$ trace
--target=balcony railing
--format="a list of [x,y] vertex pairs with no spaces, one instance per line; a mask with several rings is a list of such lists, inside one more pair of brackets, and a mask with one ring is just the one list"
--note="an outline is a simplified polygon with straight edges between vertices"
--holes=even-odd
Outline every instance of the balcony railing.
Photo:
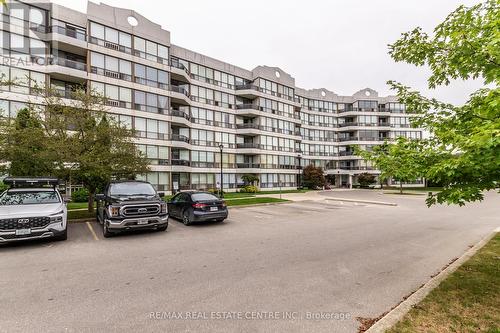
[[258,105],[250,104],[237,104],[236,107],[236,109],[240,110],[242,109],[246,109],[261,110],[259,106]]
[[61,66],[79,70],[83,71],[87,71],[87,66],[85,63],[72,60],[64,58],[54,58],[52,62],[54,64]]
[[132,76],[127,74],[122,73],[109,70],[93,66],[91,66],[91,73],[99,75],[101,75],[112,78],[117,79],[128,81],[132,81]]
[[190,96],[188,90],[183,87],[179,86],[171,85],[170,86],[169,90],[173,92],[175,92],[183,94],[188,97]]
[[175,109],[170,109],[170,115],[176,117],[181,117],[187,119],[185,120],[190,120],[191,118],[191,116],[187,113],[181,110]]
[[85,32],[79,30],[73,29],[69,29],[64,27],[58,26],[52,26],[50,27],[49,28],[49,32],[54,33],[60,34],[66,36],[77,39],[82,41],[86,41],[87,40],[87,36]]
[[360,139],[357,137],[353,136],[351,137],[342,137],[338,138],[338,141],[342,142],[345,141],[357,141]]
[[251,84],[246,84],[242,85],[235,85],[235,90],[251,90],[260,91],[259,87],[255,85]]
[[189,137],[183,135],[177,134],[171,134],[170,137],[171,140],[174,141],[179,141],[189,143],[190,141]]
[[190,166],[191,162],[189,160],[179,159],[171,159],[171,165],[176,166]]
[[96,37],[90,36],[89,41],[90,43],[102,46],[106,48],[125,53],[130,54],[132,54],[132,50],[131,48],[108,41]]
[[183,70],[189,75],[189,70],[183,64],[179,62],[174,60],[170,60],[170,66],[173,67]]
[[244,148],[251,149],[264,149],[264,146],[260,144],[256,143],[238,143],[236,144],[236,148],[246,149]]

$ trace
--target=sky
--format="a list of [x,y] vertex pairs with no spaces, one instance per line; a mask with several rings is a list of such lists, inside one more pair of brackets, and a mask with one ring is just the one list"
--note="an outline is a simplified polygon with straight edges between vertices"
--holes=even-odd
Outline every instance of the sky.
[[[470,93],[482,86],[482,81],[456,81],[447,87],[429,90],[427,85],[428,69],[403,63],[396,63],[389,57],[387,45],[397,40],[400,34],[419,26],[428,32],[445,19],[447,15],[461,4],[469,6],[480,2],[468,0],[272,0],[174,0],[104,0],[107,5],[132,9],[171,32],[171,43],[249,70],[259,65],[276,66],[293,76],[297,86],[305,89],[325,88],[341,95],[351,95],[357,91],[368,87],[378,91],[381,96],[393,94],[386,84],[386,80],[396,80],[422,92],[429,97],[435,97],[443,101],[458,104],[466,102]],[[83,0],[54,0],[52,1],[70,8],[85,12],[87,2]]]

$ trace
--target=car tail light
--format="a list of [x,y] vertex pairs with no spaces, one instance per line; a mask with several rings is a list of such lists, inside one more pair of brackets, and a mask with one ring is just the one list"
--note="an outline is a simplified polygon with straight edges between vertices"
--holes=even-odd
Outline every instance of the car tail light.
[[198,208],[196,209],[202,208],[207,206],[207,204],[201,203],[196,203],[191,206],[194,208]]

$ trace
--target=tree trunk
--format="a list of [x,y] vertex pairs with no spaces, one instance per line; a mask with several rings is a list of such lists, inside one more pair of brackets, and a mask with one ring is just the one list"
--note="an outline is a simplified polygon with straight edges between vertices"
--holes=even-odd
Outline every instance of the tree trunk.
[[403,192],[402,180],[401,182],[400,180],[400,194],[404,193]]
[[90,192],[89,190],[88,207],[88,212],[93,212],[94,208],[94,197],[95,191]]

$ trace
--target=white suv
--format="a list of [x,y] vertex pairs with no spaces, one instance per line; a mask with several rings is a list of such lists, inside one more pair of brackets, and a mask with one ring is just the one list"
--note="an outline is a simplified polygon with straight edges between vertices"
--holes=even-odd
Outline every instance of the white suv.
[[7,177],[2,181],[11,187],[0,195],[0,243],[11,242],[30,239],[53,238],[57,240],[67,240],[67,210],[66,203],[61,196],[57,189],[58,179],[52,178],[39,178]]

